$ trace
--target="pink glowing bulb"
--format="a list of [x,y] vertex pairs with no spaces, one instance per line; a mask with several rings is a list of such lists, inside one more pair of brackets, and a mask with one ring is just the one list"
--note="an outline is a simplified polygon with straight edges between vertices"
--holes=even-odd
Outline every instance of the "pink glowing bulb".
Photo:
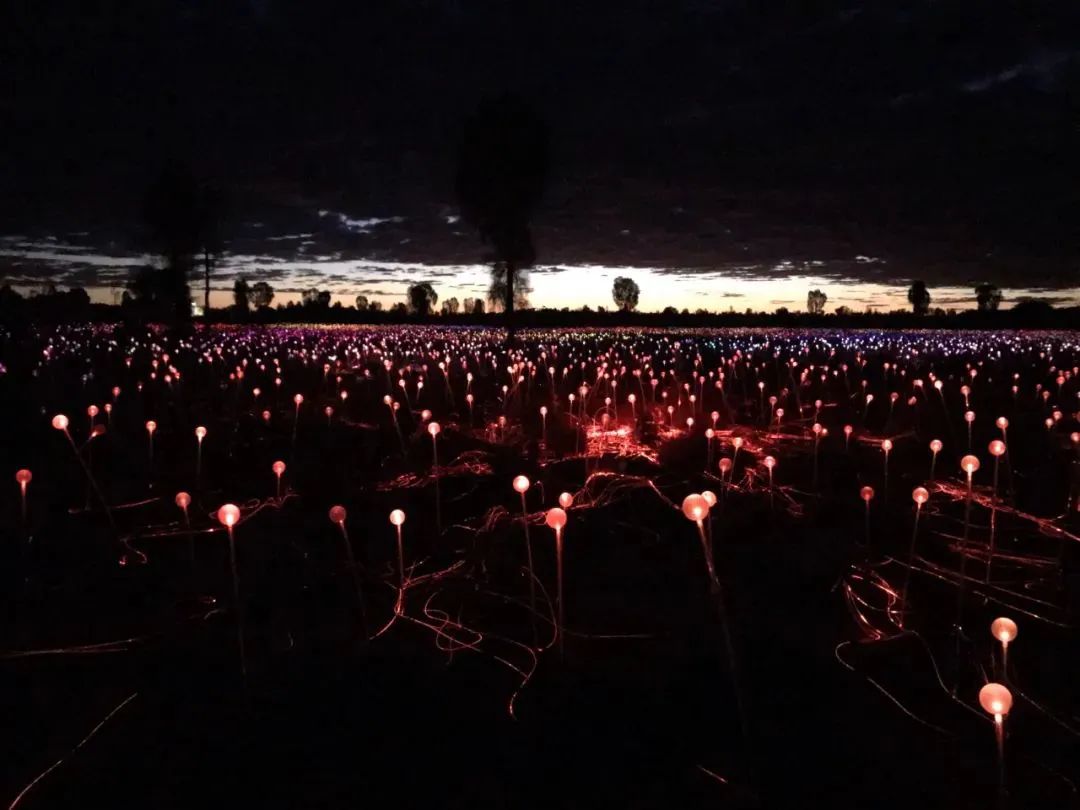
[[557,532],[561,531],[566,524],[567,520],[567,513],[561,508],[555,507],[546,511],[545,520],[546,525]]
[[935,439],[930,442],[929,446],[933,454],[939,453],[943,447],[943,444],[939,439]]
[[1015,640],[1018,634],[1018,629],[1016,624],[1012,619],[1001,617],[994,620],[991,625],[991,633],[1003,646],[1007,646],[1011,641]]
[[221,524],[230,529],[237,524],[240,518],[240,510],[235,504],[225,504],[217,511],[217,518]]
[[66,431],[68,427],[69,423],[68,417],[63,414],[58,414],[53,417],[51,424],[53,428],[62,431]]
[[153,434],[157,428],[157,424],[154,420],[150,420],[146,422],[145,427],[149,434]]
[[860,489],[860,497],[864,502],[869,503],[873,498],[875,493],[874,489],[870,486],[865,486]]
[[271,419],[271,412],[268,410],[264,410],[261,414],[262,418],[265,423],[269,424]]
[[766,468],[771,472],[775,467],[777,463],[776,459],[771,456],[766,456],[763,463]]
[[812,425],[811,429],[815,437],[819,437],[822,432],[823,428],[821,424],[816,422]]
[[430,422],[428,425],[428,431],[433,439],[441,432],[441,426],[436,422]]
[[421,421],[426,422],[431,419],[432,415],[431,411],[425,408],[421,413]]
[[568,492],[563,492],[559,495],[558,502],[562,509],[569,509],[573,502],[573,496]]
[[732,441],[733,446],[735,450],[741,449],[744,443],[743,437],[735,437]]
[[394,509],[389,516],[389,520],[392,525],[399,527],[405,522],[405,512],[399,509]]
[[731,469],[732,465],[732,461],[729,458],[725,457],[720,459],[719,464],[719,468],[722,477],[726,475]]
[[998,417],[995,423],[998,428],[1002,430],[1006,430],[1009,425],[1009,421],[1006,417],[1002,416],[1003,417]]
[[912,499],[919,508],[929,500],[929,495],[928,490],[922,487],[916,487],[912,493]]
[[684,498],[681,506],[684,515],[690,520],[700,523],[708,514],[710,507],[708,502],[701,494],[690,494]]
[[994,716],[996,721],[1000,722],[1010,711],[1013,699],[1011,693],[1005,686],[995,683],[989,683],[982,687],[979,693],[979,701],[982,708],[988,713]]
[[21,489],[25,492],[27,486],[32,480],[32,472],[28,469],[21,469],[16,472],[15,477],[16,482],[19,484]]
[[881,444],[882,449],[886,455],[893,449],[893,442],[889,439],[884,439]]
[[843,426],[843,432],[845,437],[849,437],[853,432],[853,428],[851,424],[847,424]]
[[195,428],[194,434],[199,442],[200,442],[206,437],[207,433],[207,429],[203,426],[199,426]]
[[969,423],[973,423],[975,419],[975,413],[969,410],[965,412],[964,417],[965,422]]
[[525,475],[518,475],[513,479],[512,486],[515,491],[522,495],[530,488],[530,481]]
[[88,416],[92,419],[96,417],[99,413],[99,410],[97,406],[92,404],[92,405],[88,406],[87,411]]
[[710,509],[715,506],[718,501],[717,496],[712,491],[708,490],[704,490],[701,494],[708,504]]
[[977,457],[973,455],[966,455],[961,459],[960,468],[970,476],[979,469],[980,463]]
[[276,476],[280,478],[286,469],[286,465],[283,461],[279,460],[272,463],[272,470]]
[[344,524],[347,514],[345,507],[340,505],[336,505],[331,507],[328,514],[331,522],[340,525]]
[[1003,441],[994,439],[996,440],[991,441],[988,448],[991,455],[995,457],[999,457],[1005,454],[1006,450],[1006,446]]
[[192,500],[190,494],[185,491],[182,491],[177,493],[174,500],[177,507],[184,511],[186,511]]
[[293,400],[296,406],[298,407],[303,403],[304,399],[303,395],[298,393],[294,396]]

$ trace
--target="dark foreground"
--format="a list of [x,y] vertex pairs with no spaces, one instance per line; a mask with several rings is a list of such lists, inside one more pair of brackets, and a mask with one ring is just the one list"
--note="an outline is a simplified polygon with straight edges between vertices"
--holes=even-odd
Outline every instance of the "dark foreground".
[[[527,336],[517,354],[506,355],[494,332],[404,329],[353,332],[274,330],[200,334],[191,339],[79,333],[34,371],[48,335],[30,351],[6,352],[0,387],[7,427],[0,448],[11,470],[32,469],[26,526],[14,483],[3,491],[3,745],[0,787],[8,803],[53,763],[64,760],[21,796],[17,807],[353,807],[386,800],[402,807],[886,807],[1076,807],[1080,759],[1076,478],[1077,377],[1054,381],[1080,359],[1073,333],[1020,336],[789,332],[671,333],[549,333]],[[563,490],[574,495],[565,535],[565,651],[561,657],[554,636],[555,543],[542,518]],[[719,494],[710,518],[722,596],[711,595],[696,528],[678,508],[686,495],[707,489]],[[999,790],[993,725],[976,698],[987,680],[1005,681],[1015,700],[1007,720],[1005,794]],[[248,674],[241,678],[226,534],[213,516],[226,501],[242,507],[236,542]],[[583,419],[567,400],[603,361],[627,367],[606,410],[598,393]],[[974,453],[981,459],[967,543],[959,457],[967,450],[961,385],[970,382]],[[526,474],[538,612],[530,614],[525,533],[512,478]],[[920,520],[907,610],[898,601],[914,527],[911,492],[918,485],[931,491]],[[1008,456],[994,500],[987,449],[999,415],[1008,417]],[[87,404],[112,402],[112,386],[121,386],[108,430],[87,448]],[[384,357],[406,370],[396,432],[387,407]],[[989,624],[1007,615],[1021,628],[1004,673]],[[402,508],[408,585],[397,612],[399,575],[390,509]],[[684,398],[700,351],[702,372],[727,368],[723,393],[708,379],[695,406]],[[103,494],[93,492],[65,436],[49,425],[62,412]],[[326,516],[334,504],[345,505],[357,576],[349,568],[342,533]],[[512,388],[504,367],[533,359],[536,375]],[[182,386],[150,378],[154,358],[181,371]],[[784,368],[788,358],[828,368],[825,382]],[[729,479],[716,471],[737,436],[745,442]],[[180,489],[192,493],[190,536],[173,501]],[[194,425],[207,426],[200,475],[195,475]],[[928,441],[946,443],[930,483]],[[868,537],[859,489],[874,486]],[[634,368],[662,377],[656,393],[633,377]],[[880,440],[894,441],[886,485]],[[270,466],[287,461],[280,499]],[[787,413],[779,425],[770,422],[770,394]],[[426,424],[439,421],[437,468]],[[733,679],[723,628],[726,613],[736,666]],[[813,453],[814,415],[829,433]],[[144,424],[157,422],[151,462]],[[777,458],[773,489],[761,463]],[[905,375],[880,371],[883,361],[902,365]],[[703,432],[718,412],[711,450]],[[228,379],[245,357],[244,380]],[[939,396],[927,372],[945,382]]]

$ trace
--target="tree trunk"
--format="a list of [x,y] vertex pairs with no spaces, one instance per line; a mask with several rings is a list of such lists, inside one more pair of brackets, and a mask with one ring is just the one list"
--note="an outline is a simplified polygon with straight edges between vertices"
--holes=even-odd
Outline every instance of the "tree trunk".
[[513,321],[514,299],[514,287],[515,265],[513,261],[506,261],[506,268],[505,317],[507,332],[507,339],[508,345],[513,343],[514,339],[514,325]]
[[204,322],[209,324],[209,318],[210,308],[209,304],[210,286],[210,259],[209,250],[204,248]]

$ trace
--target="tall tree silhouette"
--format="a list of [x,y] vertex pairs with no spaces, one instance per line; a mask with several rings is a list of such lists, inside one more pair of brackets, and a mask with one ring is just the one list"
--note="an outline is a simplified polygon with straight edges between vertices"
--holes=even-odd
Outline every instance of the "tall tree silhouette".
[[908,301],[912,305],[913,311],[916,315],[925,315],[929,310],[931,302],[931,296],[924,281],[917,280],[912,283],[907,295]]
[[478,230],[484,242],[493,248],[493,279],[504,285],[503,303],[509,340],[513,339],[513,313],[515,302],[515,283],[519,281],[521,273],[535,262],[535,249],[530,228],[530,218],[542,196],[548,168],[548,140],[546,128],[527,102],[518,96],[508,93],[481,103],[466,122],[457,168],[456,190],[463,217]]
[[165,260],[164,272],[170,281],[165,286],[173,291],[176,315],[184,319],[190,316],[190,293],[187,280],[193,269],[196,255],[201,254],[204,266],[204,310],[208,312],[212,258],[220,254],[222,249],[220,227],[223,204],[223,196],[219,189],[211,184],[199,183],[188,165],[173,162],[165,168],[149,188],[144,199],[143,213],[149,232],[151,250]]
[[984,282],[977,285],[974,290],[976,295],[977,305],[979,311],[997,311],[1003,299],[1003,295],[998,287],[994,284],[988,282]]

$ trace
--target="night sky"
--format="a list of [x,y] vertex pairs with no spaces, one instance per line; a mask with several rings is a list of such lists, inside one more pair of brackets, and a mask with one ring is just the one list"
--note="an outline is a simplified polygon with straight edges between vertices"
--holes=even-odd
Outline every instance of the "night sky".
[[281,302],[312,286],[331,290],[349,304],[357,293],[396,301],[412,278],[433,280],[442,297],[484,295],[484,245],[458,217],[453,191],[454,163],[464,119],[481,98],[509,88],[531,100],[551,133],[551,175],[534,227],[539,260],[532,276],[534,306],[610,305],[611,277],[631,274],[642,287],[642,308],[802,308],[809,286],[822,286],[834,305],[900,307],[911,278],[927,279],[937,307],[973,307],[972,283],[987,280],[1007,288],[1006,304],[1036,293],[1055,303],[1079,303],[1080,11],[1076,3],[902,2],[788,4],[692,0],[610,3],[436,0],[345,4],[205,1],[128,4],[22,2],[0,24],[4,76],[0,114],[5,143],[0,201],[0,278],[25,289],[47,280],[87,286],[97,300],[109,300],[141,256],[140,199],[165,162],[182,159],[230,190],[226,255],[214,284],[222,305],[236,273],[271,281]]

